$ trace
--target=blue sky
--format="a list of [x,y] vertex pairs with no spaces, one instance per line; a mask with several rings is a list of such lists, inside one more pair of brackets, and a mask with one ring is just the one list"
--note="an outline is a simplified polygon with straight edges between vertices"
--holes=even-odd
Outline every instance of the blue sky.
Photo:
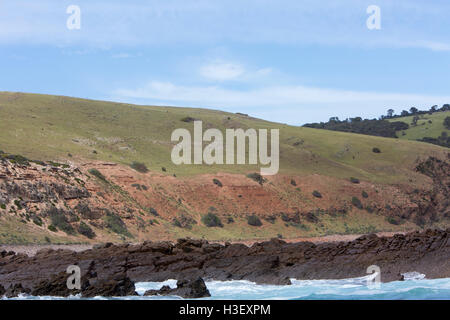
[[[209,0],[114,1],[98,0],[1,0],[0,5],[0,91],[14,91],[43,93],[144,104],[204,107],[248,114],[270,120],[293,124],[326,120],[333,115],[342,118],[357,116],[376,117],[392,107],[396,112],[413,107],[424,108],[450,102],[450,2],[441,0],[428,1],[324,0],[320,1],[284,0],[229,0],[225,1]],[[369,5],[378,5],[381,11],[381,30],[369,30],[365,24],[369,14],[365,11]],[[69,30],[66,26],[68,5],[78,5],[81,10],[81,30]]]

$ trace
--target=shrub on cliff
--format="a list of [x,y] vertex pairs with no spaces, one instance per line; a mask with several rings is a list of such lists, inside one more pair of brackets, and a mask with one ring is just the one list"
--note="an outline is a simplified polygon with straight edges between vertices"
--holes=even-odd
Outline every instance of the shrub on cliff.
[[92,239],[96,236],[95,232],[86,224],[87,223],[81,222],[78,228],[78,232],[83,235],[90,239]]
[[106,226],[109,229],[113,232],[122,235],[129,237],[131,237],[131,235],[128,230],[125,223],[123,221],[118,215],[114,213],[107,210],[104,219]]
[[58,231],[56,227],[54,225],[50,225],[49,224],[48,229],[53,232],[57,232]]
[[312,193],[313,196],[317,198],[322,198],[322,196],[320,192],[316,190],[315,189]]
[[197,223],[194,219],[183,214],[179,215],[181,216],[175,218],[172,220],[172,224],[177,227],[187,229],[189,230],[192,229],[192,225]]
[[143,173],[147,173],[149,171],[145,164],[144,163],[136,162],[135,161],[130,164],[130,167],[139,172]]
[[352,197],[352,204],[359,209],[362,209],[363,207],[363,206],[360,200],[356,197]]
[[362,197],[364,198],[368,198],[368,196],[367,192],[363,191],[362,192]]
[[401,222],[399,218],[390,216],[391,217],[387,217],[387,221],[391,224],[395,225],[399,225]]
[[32,220],[34,224],[39,225],[37,226],[42,226],[43,223],[41,218],[39,217],[35,217],[37,216],[33,217],[33,220]]
[[208,227],[223,227],[223,225],[219,217],[213,213],[209,212],[211,213],[209,213],[202,217],[202,222]]
[[151,207],[150,209],[149,207],[149,211],[152,215],[156,216],[160,216],[159,215],[156,209],[155,209]]
[[377,153],[381,153],[381,150],[379,148],[375,147],[372,149],[372,152]]
[[220,187],[222,187],[223,186],[220,180],[214,178],[213,181],[214,184]]
[[266,182],[266,179],[262,177],[262,175],[258,173],[251,173],[247,175],[247,177],[257,182],[261,185],[265,182]]
[[352,177],[351,176],[350,181],[355,184],[359,184],[360,182],[360,180],[356,178]]
[[249,225],[258,227],[263,225],[261,221],[258,217],[254,215],[251,215],[247,217],[247,221]]
[[52,225],[56,227],[58,229],[63,231],[68,234],[72,235],[76,233],[74,229],[63,212],[57,211],[53,213],[52,213],[50,217]]
[[98,170],[94,168],[90,169],[89,168],[88,172],[99,179],[106,182],[107,181],[103,174]]

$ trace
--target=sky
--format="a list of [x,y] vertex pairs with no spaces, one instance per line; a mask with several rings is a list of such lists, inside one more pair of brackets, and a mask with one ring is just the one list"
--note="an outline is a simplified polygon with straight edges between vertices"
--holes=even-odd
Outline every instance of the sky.
[[[242,113],[269,120],[296,125],[327,120],[334,115],[342,119],[358,116],[373,118],[385,113],[390,107],[398,113],[413,106],[422,109],[450,102],[450,2],[446,0],[320,0],[140,0],[117,1],[111,0],[0,0],[0,90],[51,94],[141,104],[209,108]],[[373,22],[373,12],[366,9],[374,5],[379,8],[379,28],[368,28],[367,21]],[[73,5],[80,9],[79,20],[74,18]]]

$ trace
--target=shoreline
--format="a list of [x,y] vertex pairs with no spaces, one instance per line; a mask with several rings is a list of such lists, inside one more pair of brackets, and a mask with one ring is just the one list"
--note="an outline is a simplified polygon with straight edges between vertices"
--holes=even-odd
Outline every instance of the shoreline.
[[[242,243],[214,243],[203,240],[181,239],[174,243],[168,241],[156,242],[149,241],[139,244],[118,244],[108,243],[95,246],[91,249],[76,252],[56,246],[59,250],[45,249],[32,256],[22,253],[0,251],[0,292],[8,288],[11,296],[30,292],[34,295],[67,296],[73,293],[66,286],[68,267],[75,265],[79,267],[83,288],[82,295],[87,297],[92,295],[113,296],[133,295],[136,282],[159,282],[171,279],[182,281],[201,278],[207,281],[247,280],[258,284],[291,285],[290,279],[307,280],[334,279],[347,279],[367,276],[369,267],[377,266],[381,273],[381,283],[402,280],[403,274],[415,271],[424,275],[429,279],[450,278],[450,227],[445,230],[429,229],[425,231],[399,234],[389,237],[373,234],[361,236],[351,241],[330,242],[341,238],[322,238],[317,240],[329,242],[316,243],[308,242],[287,242],[276,238],[249,246]],[[81,250],[86,247],[78,245],[75,249]]]
[[[91,249],[100,244],[22,244],[18,245],[10,244],[0,244],[0,251],[13,251],[16,253],[22,253],[28,256],[33,256],[41,250],[47,249],[60,250],[58,249],[80,252]],[[316,244],[327,243],[350,242],[362,236],[369,235],[367,234],[353,234],[343,235],[338,234],[334,235],[330,235],[317,237],[306,237],[283,239],[279,239],[289,243],[310,242]],[[262,243],[260,242],[270,241],[270,239],[251,239],[247,240],[226,241],[218,240],[210,240],[209,243],[215,243],[223,245],[226,243],[235,244],[243,244],[249,247],[256,243]],[[379,232],[375,234],[379,237],[392,237],[397,234],[404,235],[407,233],[405,232]],[[133,245],[139,245],[143,242],[138,243],[130,243]],[[169,241],[174,244],[178,241]],[[115,244],[119,246],[123,244]]]

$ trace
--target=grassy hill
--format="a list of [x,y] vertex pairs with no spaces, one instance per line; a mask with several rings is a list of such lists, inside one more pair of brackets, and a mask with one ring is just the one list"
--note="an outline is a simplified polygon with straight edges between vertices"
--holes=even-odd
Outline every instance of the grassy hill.
[[[405,169],[410,169],[418,158],[433,155],[445,155],[446,149],[414,141],[396,140],[376,137],[290,126],[261,120],[241,115],[203,109],[144,106],[80,99],[58,96],[5,92],[0,92],[0,150],[23,155],[27,157],[42,160],[100,160],[128,164],[134,161],[144,162],[149,169],[160,171],[164,165],[170,174],[187,175],[202,173],[226,172],[243,173],[258,170],[256,166],[221,165],[205,166],[186,165],[174,166],[169,157],[173,145],[170,141],[171,132],[177,128],[189,128],[192,133],[193,124],[180,121],[185,117],[192,117],[202,120],[204,127],[224,128],[280,128],[280,173],[289,173],[302,175],[317,173],[342,178],[352,176],[372,181],[397,183],[406,181]],[[373,147],[379,148],[382,152],[377,154],[372,152]]]
[[[267,238],[281,236],[288,238],[323,235],[408,230],[426,226],[448,226],[448,221],[445,202],[437,210],[435,200],[445,194],[445,185],[437,187],[430,177],[416,171],[417,164],[430,157],[446,160],[449,149],[422,142],[292,126],[257,119],[244,115],[204,109],[146,106],[47,95],[0,92],[0,151],[0,192],[0,243],[56,242],[141,241],[151,239],[173,239],[183,236],[220,240]],[[174,165],[170,158],[173,144],[170,139],[173,130],[183,127],[193,132],[193,122],[182,121],[188,117],[202,120],[204,128],[280,129],[280,170],[278,175],[267,177],[267,182],[259,183],[245,175],[259,171],[259,165]],[[208,226],[204,219],[209,212],[221,219],[222,227]],[[129,167],[132,162],[142,162],[151,171],[143,174]],[[10,154],[22,155],[35,161],[23,166]],[[445,166],[436,162],[430,169],[443,167],[440,174],[446,180]],[[95,232],[96,238],[86,238],[86,225]],[[249,218],[255,215],[260,221],[257,226],[251,225]],[[377,147],[380,153],[372,152]]]
[[448,135],[450,135],[450,130],[446,129],[443,124],[445,118],[450,116],[450,110],[445,112],[436,112],[432,114],[427,114],[419,115],[419,119],[416,126],[412,125],[413,117],[415,116],[410,116],[391,119],[389,121],[393,122],[395,121],[399,121],[407,123],[409,125],[409,129],[397,132],[397,136],[401,139],[408,140],[415,140],[422,139],[426,137],[436,138],[440,136],[443,132],[447,132]]

